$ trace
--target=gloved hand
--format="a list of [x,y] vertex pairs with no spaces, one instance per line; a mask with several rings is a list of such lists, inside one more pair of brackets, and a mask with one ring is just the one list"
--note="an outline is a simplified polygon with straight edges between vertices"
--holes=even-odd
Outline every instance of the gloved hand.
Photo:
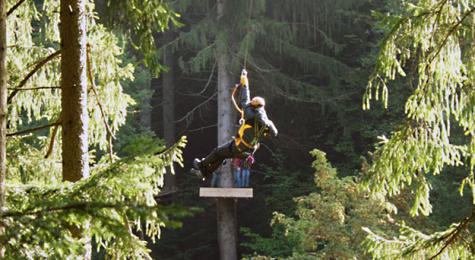
[[254,164],[255,160],[253,156],[254,155],[250,155],[246,158],[246,162],[249,167],[250,167]]
[[244,69],[243,69],[241,74],[240,83],[243,87],[247,87],[249,86],[249,82],[247,76],[247,71]]

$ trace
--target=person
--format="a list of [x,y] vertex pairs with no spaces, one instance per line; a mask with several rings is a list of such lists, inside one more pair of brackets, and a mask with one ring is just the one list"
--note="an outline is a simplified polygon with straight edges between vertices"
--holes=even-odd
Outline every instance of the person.
[[219,177],[220,177],[218,172],[213,172],[210,186],[213,187],[218,187],[219,181]]
[[235,138],[216,148],[203,159],[194,158],[193,165],[191,172],[201,178],[209,178],[214,171],[220,166],[225,159],[234,158],[246,159],[254,153],[258,148],[260,139],[270,133],[277,137],[278,131],[273,122],[269,119],[265,110],[265,99],[261,97],[257,96],[250,99],[250,95],[247,76],[247,73],[244,69],[241,78],[241,82],[239,88],[241,88],[241,104],[244,120]]
[[249,187],[250,183],[250,169],[253,162],[253,158],[252,157],[248,157],[247,159],[242,161],[241,172],[241,182],[240,187],[242,188]]
[[235,184],[236,187],[240,188],[242,183],[241,172],[241,159],[239,158],[234,158],[232,161],[232,165],[234,178]]

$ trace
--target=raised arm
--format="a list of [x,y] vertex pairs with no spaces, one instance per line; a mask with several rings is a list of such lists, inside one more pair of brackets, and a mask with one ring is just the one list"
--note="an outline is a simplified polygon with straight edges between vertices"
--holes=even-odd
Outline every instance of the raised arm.
[[249,89],[247,85],[242,85],[241,88],[241,107],[244,108],[250,103],[250,94]]

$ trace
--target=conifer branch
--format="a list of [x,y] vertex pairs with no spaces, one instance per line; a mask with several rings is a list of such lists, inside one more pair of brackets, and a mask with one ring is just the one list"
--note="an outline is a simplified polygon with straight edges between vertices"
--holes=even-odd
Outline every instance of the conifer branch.
[[119,204],[110,203],[94,202],[77,202],[66,205],[53,207],[47,207],[40,209],[33,209],[22,211],[6,211],[0,214],[0,218],[14,217],[29,216],[36,216],[41,215],[45,213],[48,213],[62,211],[75,210],[90,211],[97,208],[103,209],[108,208],[116,209],[131,208],[138,208],[142,207],[151,208],[155,207],[137,205]]
[[19,0],[16,4],[7,11],[7,17],[11,14],[24,2],[26,1],[24,0]]
[[106,129],[108,137],[108,140],[109,154],[111,162],[113,162],[114,161],[113,156],[112,139],[116,139],[107,121],[107,118],[104,109],[97,92],[92,70],[92,64],[90,54],[90,46],[91,45],[87,44],[87,52],[86,50],[87,58],[87,68],[88,78],[90,82],[91,86],[93,92],[100,110],[102,119]]
[[14,97],[27,82],[35,73],[47,63],[55,58],[61,54],[61,50],[58,50],[37,63],[36,64],[32,71],[30,71],[27,75],[19,84],[12,93],[8,96],[7,103],[11,103],[11,101]]
[[442,252],[460,236],[461,232],[467,228],[469,224],[470,223],[474,220],[475,216],[475,210],[472,210],[472,214],[468,217],[465,218],[455,229],[445,236],[444,236],[438,241],[446,240],[443,247],[433,256],[428,260],[431,260],[437,258]]
[[449,31],[446,35],[439,47],[435,53],[430,60],[429,63],[430,64],[440,52],[442,49],[446,44],[449,38],[455,31],[463,22],[467,17],[475,11],[475,7],[472,7],[470,10],[465,13],[462,17]]
[[59,121],[50,124],[37,127],[20,131],[12,133],[7,134],[7,138],[8,137],[19,135],[22,135],[36,131],[44,129],[61,124],[60,120],[57,120]]

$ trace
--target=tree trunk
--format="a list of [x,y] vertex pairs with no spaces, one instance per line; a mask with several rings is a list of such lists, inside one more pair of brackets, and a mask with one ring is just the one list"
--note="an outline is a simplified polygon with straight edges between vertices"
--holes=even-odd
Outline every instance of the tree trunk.
[[[61,92],[62,112],[61,116],[62,130],[62,152],[63,180],[74,182],[89,176],[88,145],[88,124],[87,99],[86,49],[86,29],[85,0],[61,0],[61,9],[60,14],[61,24],[60,28],[61,44],[61,71],[62,75],[61,88]],[[91,253],[90,242],[86,242],[86,251],[85,258],[90,259]],[[72,230],[75,235],[80,236],[81,230]]]
[[[167,147],[168,147],[174,144],[176,140],[175,139],[175,59],[172,48],[165,48],[163,55],[163,61],[164,65],[168,67],[168,72],[162,74],[163,80],[163,92],[162,103],[163,121],[164,137]],[[169,171],[165,174],[164,185],[165,190],[171,190],[176,189],[176,177]],[[164,33],[164,42],[169,43],[173,38],[173,30],[171,26],[170,29]]]
[[[5,196],[6,196],[5,186],[6,176],[6,136],[7,114],[7,82],[6,59],[7,42],[6,25],[6,0],[0,0],[0,214],[4,210],[6,202]],[[4,259],[4,250],[1,244],[0,247],[0,259]],[[0,237],[4,232],[4,227],[0,226]]]
[[[222,38],[217,41],[218,88],[218,144],[220,145],[230,140],[234,131],[233,120],[232,102],[230,95],[232,86],[230,76],[227,70],[230,63],[229,57],[227,53],[227,45]],[[217,206],[217,227],[220,256],[221,260],[237,260],[237,224],[235,210],[235,204],[234,199],[218,199]],[[229,162],[221,167],[220,182],[219,187],[232,187],[233,185],[231,166]],[[223,18],[224,12],[226,4],[226,0],[217,0],[217,12],[218,24]]]
[[61,85],[62,111],[61,119],[62,125],[62,141],[63,180],[73,182],[89,176],[88,153],[88,131],[87,94],[86,57],[86,33],[85,4],[84,0],[61,0],[61,33],[62,55],[61,67],[62,79]]

